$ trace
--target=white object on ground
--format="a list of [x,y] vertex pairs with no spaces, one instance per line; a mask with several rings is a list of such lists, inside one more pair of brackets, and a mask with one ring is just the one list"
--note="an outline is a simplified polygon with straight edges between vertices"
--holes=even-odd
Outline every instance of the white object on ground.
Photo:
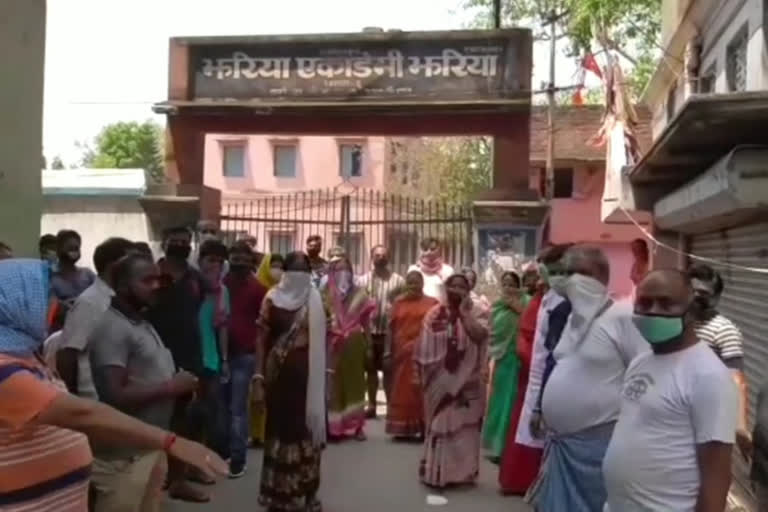
[[434,506],[443,506],[448,504],[448,500],[444,496],[434,495],[428,495],[426,498],[427,505]]

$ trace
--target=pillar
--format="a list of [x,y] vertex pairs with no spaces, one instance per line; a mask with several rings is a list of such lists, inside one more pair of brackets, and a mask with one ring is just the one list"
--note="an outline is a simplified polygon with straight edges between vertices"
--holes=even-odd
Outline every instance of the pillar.
[[41,170],[44,166],[42,147],[43,95],[46,16],[46,0],[4,0],[0,5],[0,65],[4,75],[0,81],[0,175],[0,240],[11,246],[17,256],[36,256],[42,206]]

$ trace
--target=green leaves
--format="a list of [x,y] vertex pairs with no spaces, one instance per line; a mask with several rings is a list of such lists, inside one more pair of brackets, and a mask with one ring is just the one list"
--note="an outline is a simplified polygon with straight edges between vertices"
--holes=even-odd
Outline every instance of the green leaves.
[[[605,49],[616,51],[624,57],[624,64],[631,68],[628,74],[635,97],[639,97],[650,76],[649,68],[656,60],[660,43],[661,15],[661,0],[502,0],[502,26],[527,26],[531,28],[536,39],[542,40],[548,37],[544,25],[547,18],[552,12],[563,17],[558,21],[558,32],[562,34],[569,44],[568,54],[580,58],[587,52]],[[493,16],[493,0],[466,0],[463,7],[476,12],[474,25],[479,28],[490,28]]]
[[162,182],[164,178],[162,128],[156,123],[152,121],[146,121],[142,123],[134,122],[117,122],[104,127],[95,140],[96,148],[86,150],[83,163],[86,167],[99,168],[141,168],[145,170],[153,182]]

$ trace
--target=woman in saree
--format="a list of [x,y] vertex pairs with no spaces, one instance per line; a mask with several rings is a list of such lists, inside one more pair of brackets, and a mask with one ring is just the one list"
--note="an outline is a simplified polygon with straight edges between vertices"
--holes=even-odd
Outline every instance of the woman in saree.
[[385,373],[388,377],[387,388],[388,402],[387,406],[386,433],[397,438],[421,437],[424,433],[424,408],[419,384],[415,374],[414,357],[414,350],[420,341],[423,322],[428,312],[440,303],[437,300],[424,294],[423,290],[424,282],[422,274],[417,271],[410,271],[406,277],[405,293],[396,300],[390,313],[390,322],[385,345],[384,360]]
[[485,455],[493,462],[498,462],[503,452],[511,417],[512,407],[515,402],[518,391],[518,374],[520,370],[520,360],[517,354],[516,345],[519,317],[530,299],[521,289],[521,279],[515,272],[505,272],[501,277],[502,294],[500,298],[493,305],[491,311],[491,333],[489,349],[489,355],[493,369],[491,391],[483,433],[483,447]]
[[[269,290],[279,283],[283,273],[283,268],[284,260],[282,255],[276,253],[272,255],[268,253],[264,255],[256,273],[256,277],[263,286]],[[266,416],[262,400],[252,390],[249,403],[250,431],[251,444],[257,447],[263,445],[266,422]]]
[[367,351],[371,346],[369,328],[370,318],[375,308],[375,304],[368,296],[365,289],[355,286],[351,263],[345,256],[334,261],[329,265],[328,280],[325,292],[328,315],[328,333],[331,350],[331,387],[328,420],[329,440],[340,440],[351,435],[360,441],[365,440],[364,426],[365,422],[366,389],[365,366]]
[[476,310],[469,295],[470,285],[465,275],[456,274],[446,280],[446,304],[434,307],[425,318],[422,335],[414,356],[423,393],[426,427],[423,457],[420,464],[420,479],[429,487],[442,488],[453,485],[472,484],[476,481],[479,469],[481,425],[485,406],[485,371],[488,331],[487,327],[477,319]]
[[538,474],[542,453],[541,449],[516,442],[518,428],[524,407],[526,391],[528,385],[539,312],[543,296],[543,290],[538,290],[528,303],[520,317],[516,349],[519,365],[517,380],[517,391],[506,434],[506,442],[504,446],[500,465],[499,482],[503,494],[524,495]]
[[326,382],[327,370],[326,319],[320,294],[311,286],[310,261],[304,253],[294,252],[285,258],[285,272],[279,284],[269,291],[263,302],[259,323],[261,327],[259,346],[267,349],[263,373],[254,376],[256,388],[263,382],[263,389],[256,389],[257,395],[266,397],[266,429],[259,501],[269,512],[321,511],[321,505],[316,495],[319,487],[321,453],[326,440]]

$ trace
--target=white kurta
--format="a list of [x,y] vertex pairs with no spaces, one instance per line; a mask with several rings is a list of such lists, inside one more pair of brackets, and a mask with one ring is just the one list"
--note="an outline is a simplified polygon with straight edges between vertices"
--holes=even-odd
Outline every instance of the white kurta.
[[545,346],[545,342],[548,331],[548,324],[550,312],[561,303],[564,299],[553,290],[549,290],[543,297],[538,314],[530,370],[521,415],[516,434],[516,443],[536,448],[543,448],[544,440],[535,439],[531,434],[529,425],[532,414],[537,402],[541,389],[548,351]]
[[454,270],[450,265],[444,264],[437,274],[426,274],[422,272],[419,266],[415,264],[408,268],[408,272],[417,271],[422,274],[424,281],[424,286],[423,291],[426,296],[434,298],[444,305],[446,301],[445,287],[444,282],[456,272]]

